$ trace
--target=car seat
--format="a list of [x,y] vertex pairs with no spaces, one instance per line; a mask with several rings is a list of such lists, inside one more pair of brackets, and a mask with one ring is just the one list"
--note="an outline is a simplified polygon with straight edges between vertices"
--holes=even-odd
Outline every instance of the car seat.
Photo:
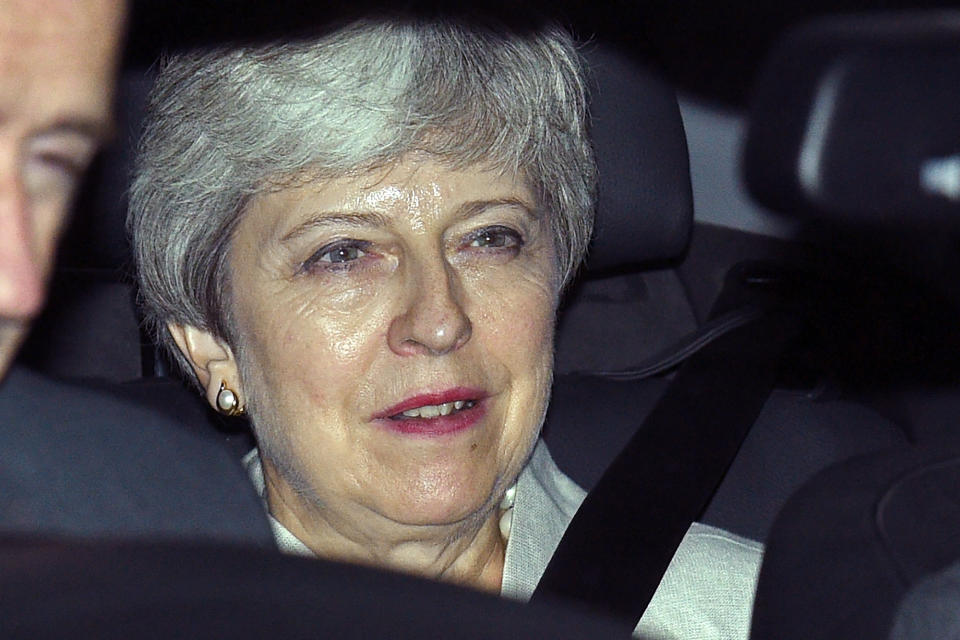
[[[843,461],[815,476],[790,498],[773,527],[759,581],[752,638],[888,637],[898,600],[914,585],[960,558],[960,523],[956,511],[958,483],[956,413],[950,410],[960,396],[960,343],[957,339],[955,272],[926,264],[943,240],[955,234],[960,200],[952,185],[960,174],[956,159],[960,137],[957,76],[960,71],[960,14],[953,11],[852,16],[814,21],[789,34],[774,52],[757,88],[746,155],[746,179],[763,202],[860,239],[851,254],[873,269],[873,276],[846,301],[827,302],[822,321],[834,318],[836,352],[825,359],[837,376],[837,383],[900,422],[912,444]],[[877,269],[899,244],[900,255],[916,250],[919,254],[896,260],[895,269]],[[848,270],[824,274],[834,288],[851,280]],[[862,289],[871,287],[883,290],[882,305]],[[853,271],[849,260],[838,264]]]
[[[670,382],[669,367],[641,380],[618,379],[610,371],[638,369],[640,365],[666,361],[683,349],[684,338],[698,331],[688,318],[697,316],[675,268],[684,258],[691,232],[686,162],[671,162],[683,140],[676,100],[671,90],[636,61],[614,52],[587,52],[597,83],[592,104],[600,177],[597,236],[586,268],[564,308],[558,331],[558,367],[553,396],[545,427],[546,438],[560,467],[589,490],[650,411]],[[900,427],[861,404],[824,392],[813,384],[784,385],[772,394],[701,520],[758,540],[764,540],[770,523],[787,496],[804,480],[833,461],[905,441]],[[626,291],[634,280],[647,284],[658,282],[658,296],[616,302],[605,297],[602,307],[588,294],[617,286]],[[630,347],[642,331],[672,323],[683,326],[682,334],[656,332],[655,349],[641,350]],[[598,348],[603,364],[563,348],[577,343],[592,348],[595,335],[603,335],[622,351],[616,355],[602,342]],[[616,229],[620,248],[604,244],[604,230]],[[659,222],[660,216],[682,216],[688,221],[682,225]],[[642,133],[646,127],[656,127],[660,137]],[[631,305],[644,305],[644,313],[631,312]],[[618,259],[617,271],[603,270]],[[653,262],[665,270],[643,269]],[[679,170],[684,178],[670,177]],[[653,239],[644,245],[637,238]],[[664,160],[650,165],[650,158]]]

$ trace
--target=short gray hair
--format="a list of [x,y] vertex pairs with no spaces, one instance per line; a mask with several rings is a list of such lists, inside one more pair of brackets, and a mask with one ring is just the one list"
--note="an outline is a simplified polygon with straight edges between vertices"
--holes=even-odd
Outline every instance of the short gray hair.
[[558,257],[559,286],[565,286],[582,262],[592,229],[597,170],[586,127],[586,83],[578,51],[569,34],[554,25],[521,31],[472,26],[454,20],[366,19],[310,40],[183,53],[165,60],[149,99],[145,129],[138,148],[127,223],[137,265],[145,322],[187,373],[192,371],[165,328],[168,322],[195,325],[232,342],[228,261],[231,235],[251,197],[294,177],[332,178],[384,166],[411,151],[427,151],[458,167],[482,164],[524,176],[551,220]]

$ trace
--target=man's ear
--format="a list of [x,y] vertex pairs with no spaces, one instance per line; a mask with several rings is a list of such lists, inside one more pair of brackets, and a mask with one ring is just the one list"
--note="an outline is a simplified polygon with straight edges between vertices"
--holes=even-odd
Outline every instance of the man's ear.
[[167,328],[181,352],[191,364],[199,382],[204,389],[208,401],[213,408],[217,409],[217,397],[222,384],[233,392],[242,403],[245,397],[239,375],[239,368],[231,347],[221,338],[215,336],[207,330],[190,325],[168,323]]

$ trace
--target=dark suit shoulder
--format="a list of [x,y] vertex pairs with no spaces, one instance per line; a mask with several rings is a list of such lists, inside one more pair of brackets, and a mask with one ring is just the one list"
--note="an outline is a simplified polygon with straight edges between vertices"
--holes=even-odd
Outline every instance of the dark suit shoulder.
[[51,380],[24,369],[14,369],[0,387],[0,527],[3,531],[105,537],[143,537],[173,539],[201,539],[270,545],[272,538],[260,503],[237,460],[214,439],[190,431],[169,418],[107,392]]

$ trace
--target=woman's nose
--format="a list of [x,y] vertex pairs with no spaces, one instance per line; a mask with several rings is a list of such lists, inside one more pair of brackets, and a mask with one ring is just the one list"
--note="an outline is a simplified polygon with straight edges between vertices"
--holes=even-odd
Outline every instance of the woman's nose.
[[35,250],[33,238],[33,228],[29,201],[17,178],[8,175],[0,177],[0,319],[27,319],[37,314],[42,306],[45,292],[44,271]]
[[441,355],[457,350],[469,341],[472,329],[470,320],[463,306],[463,293],[455,273],[444,263],[419,270],[418,277],[409,278],[406,286],[410,288],[406,306],[392,321],[388,333],[388,341],[391,349],[399,355]]

